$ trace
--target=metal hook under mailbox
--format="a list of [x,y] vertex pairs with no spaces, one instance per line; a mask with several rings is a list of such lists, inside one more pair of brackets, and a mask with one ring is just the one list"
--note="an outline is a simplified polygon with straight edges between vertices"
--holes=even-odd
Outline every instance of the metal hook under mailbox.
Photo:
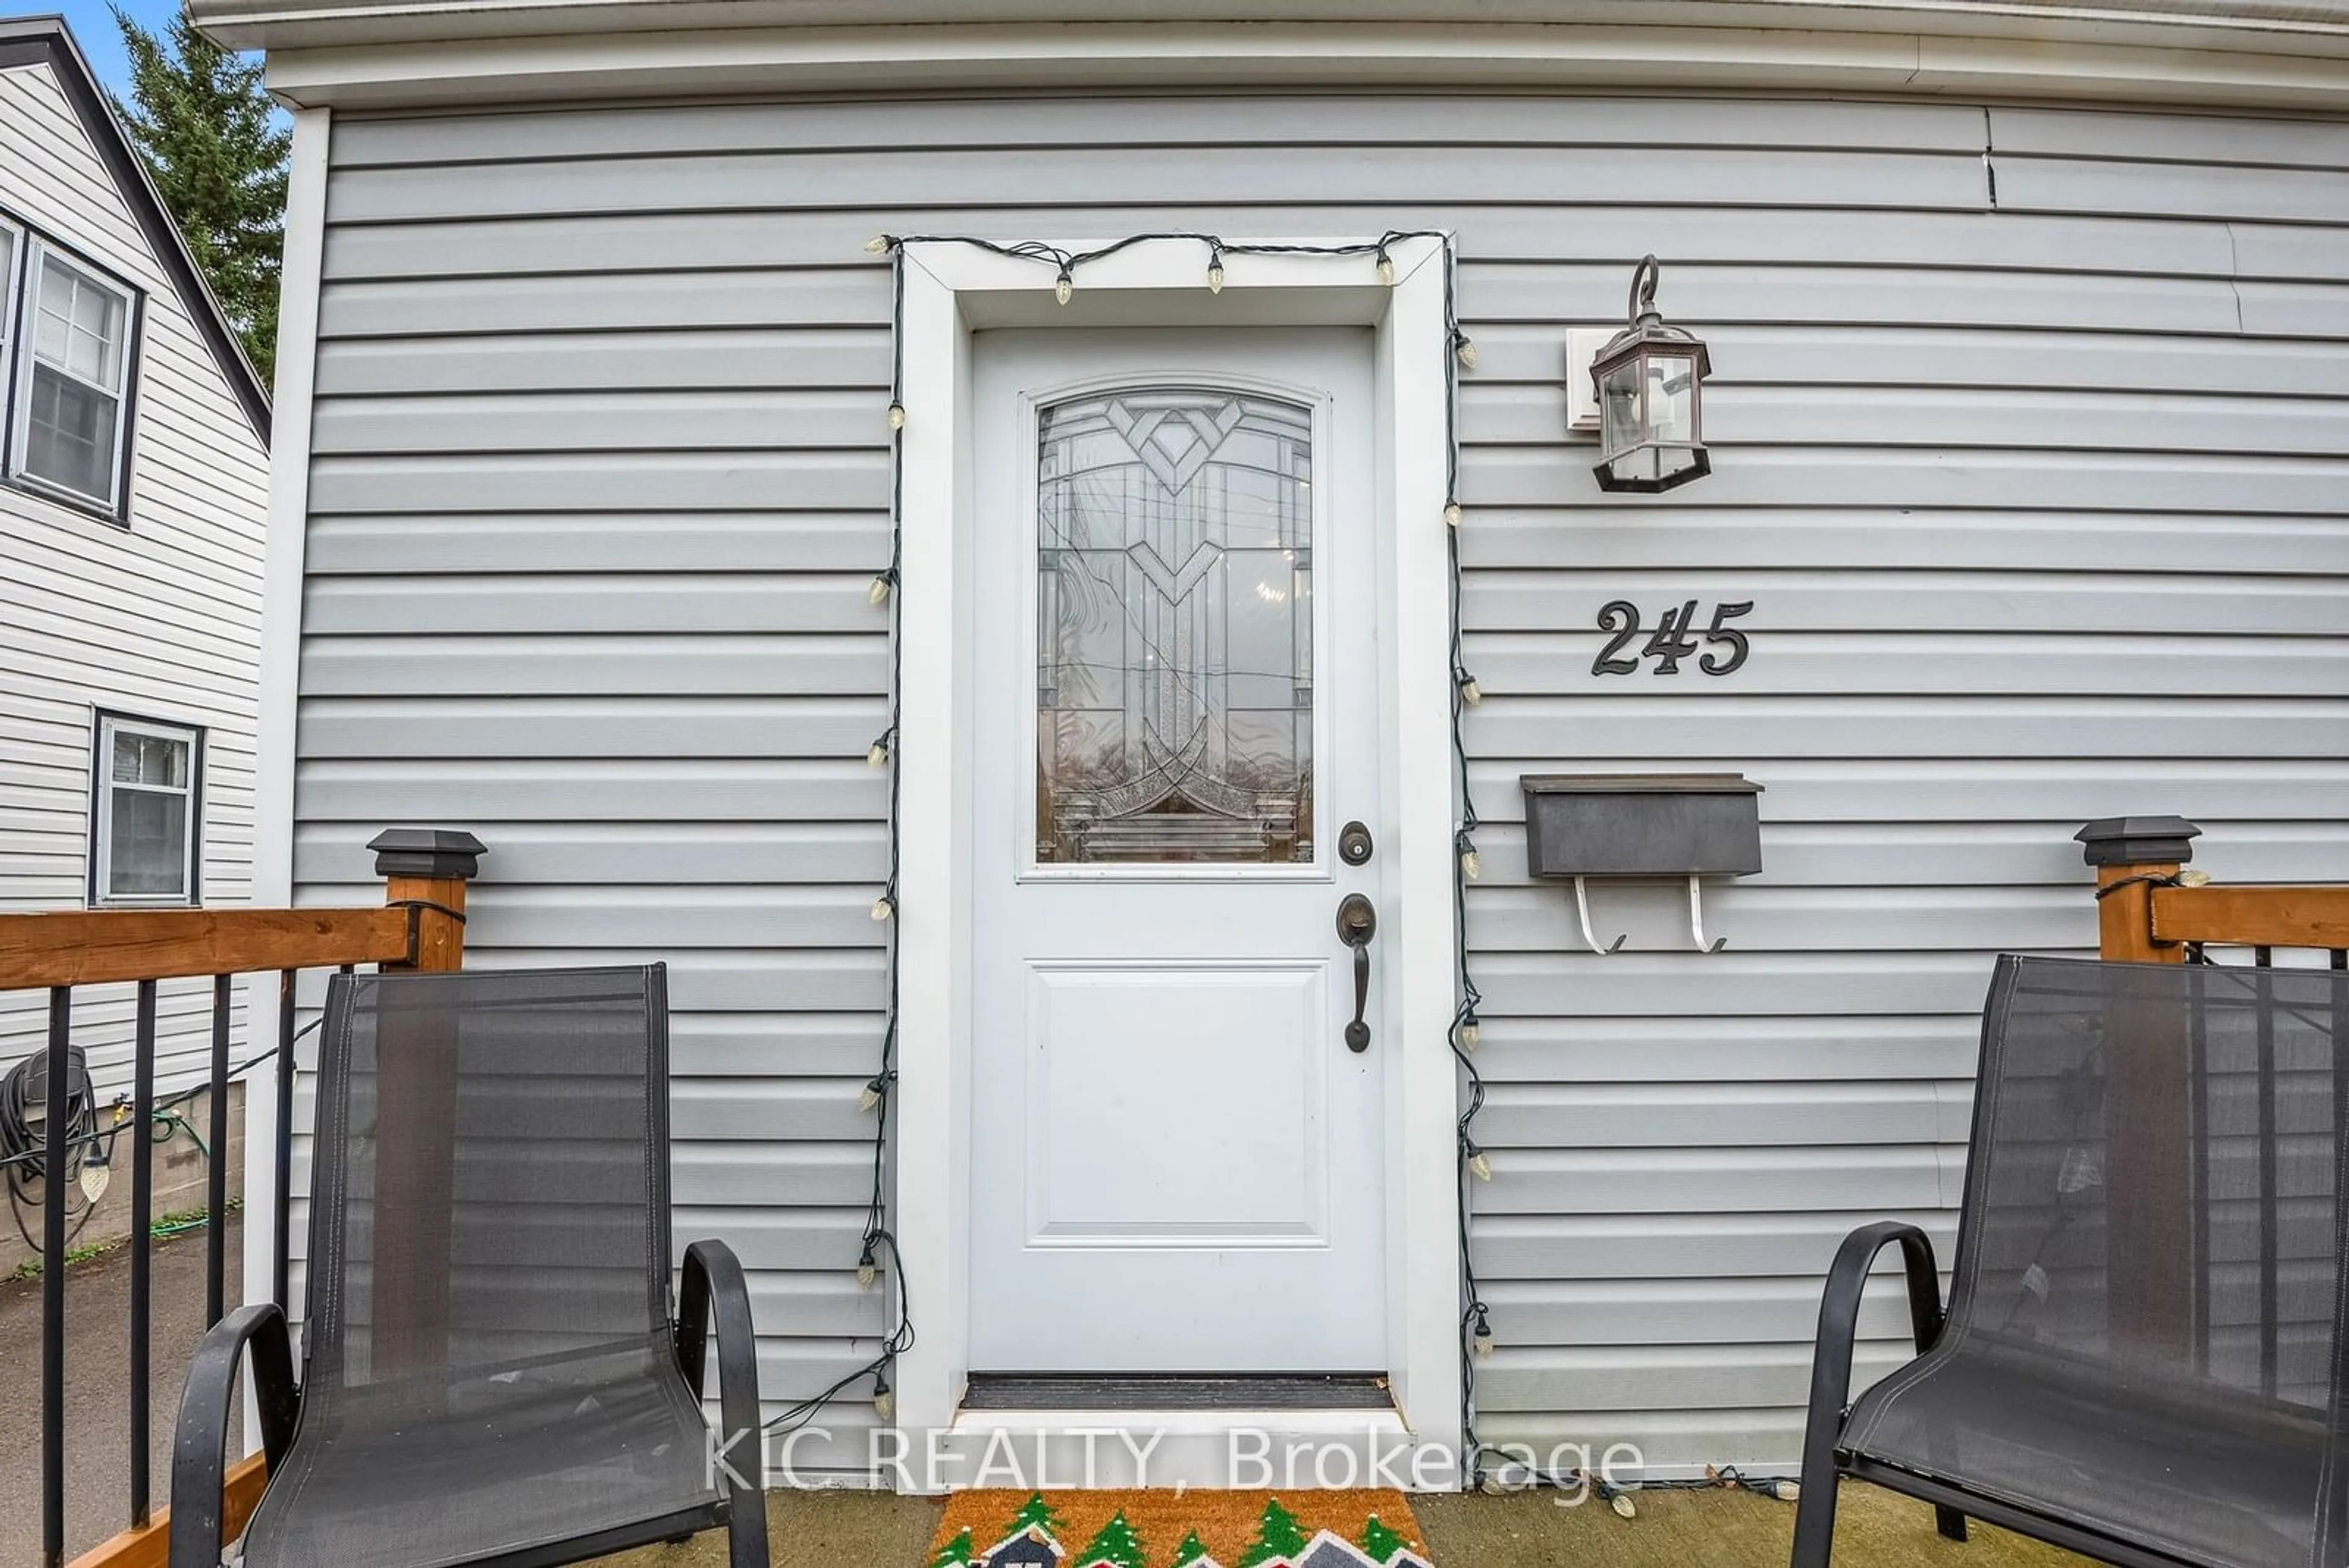
[[1576,875],[1573,878],[1576,906],[1582,936],[1592,952],[1600,956],[1611,955],[1620,950],[1628,940],[1629,932],[1618,936],[1611,944],[1602,945],[1597,937],[1592,920],[1587,891],[1587,883],[1585,876]]
[[1724,936],[1714,940],[1708,945],[1702,923],[1701,881],[1699,876],[1692,875],[1687,877],[1690,925],[1695,948],[1701,952],[1718,953],[1726,948],[1729,940]]

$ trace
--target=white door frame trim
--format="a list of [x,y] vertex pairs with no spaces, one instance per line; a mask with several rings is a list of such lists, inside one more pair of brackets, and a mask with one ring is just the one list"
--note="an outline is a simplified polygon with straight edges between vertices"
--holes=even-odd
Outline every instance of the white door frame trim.
[[1417,1442],[1456,1453],[1461,1438],[1455,1065],[1446,1038],[1456,1001],[1450,711],[1450,564],[1444,513],[1450,464],[1445,243],[1420,236],[1390,244],[1398,282],[1376,284],[1371,257],[1226,254],[1222,294],[1206,290],[1204,247],[1193,240],[1149,241],[1088,265],[1071,306],[1056,306],[1050,270],[953,241],[909,241],[903,257],[899,727],[898,1034],[894,1231],[922,1332],[895,1366],[896,1427],[911,1450],[955,1421],[968,1375],[971,968],[973,697],[969,662],[957,654],[972,623],[972,332],[1002,326],[1360,325],[1373,327],[1375,488],[1384,549],[1378,608],[1383,809],[1392,908],[1380,911],[1396,1037],[1385,1076],[1390,1376],[1397,1406]]

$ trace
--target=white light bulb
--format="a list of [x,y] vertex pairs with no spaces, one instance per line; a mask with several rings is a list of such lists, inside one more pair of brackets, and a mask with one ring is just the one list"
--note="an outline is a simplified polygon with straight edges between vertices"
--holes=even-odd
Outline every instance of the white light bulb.
[[1463,1049],[1473,1054],[1480,1044],[1480,1025],[1473,1019],[1462,1024],[1458,1033],[1458,1037]]
[[1065,306],[1070,303],[1073,294],[1073,280],[1068,273],[1063,272],[1057,277],[1054,286],[1054,295],[1058,304]]
[[877,1417],[884,1422],[893,1421],[895,1407],[894,1394],[885,1387],[876,1391],[873,1403]]
[[874,1085],[869,1083],[861,1089],[857,1098],[857,1106],[860,1111],[869,1113],[874,1110],[881,1103],[881,1094]]
[[2208,886],[2212,879],[2208,870],[2193,869],[2185,869],[2177,874],[2177,885],[2183,888],[2199,888]]
[[1222,262],[1218,259],[1211,262],[1206,274],[1206,285],[1211,294],[1219,294],[1225,283],[1225,272]]
[[1617,1492],[1609,1500],[1609,1508],[1619,1516],[1628,1520],[1637,1517],[1636,1506],[1628,1493]]
[[871,908],[870,918],[876,923],[888,921],[894,914],[894,902],[888,896],[885,895],[874,901]]
[[1481,859],[1477,851],[1472,847],[1463,851],[1460,857],[1461,868],[1465,877],[1471,880],[1478,879],[1481,874]]
[[1464,336],[1458,337],[1455,353],[1459,365],[1464,370],[1473,371],[1477,369],[1479,356],[1475,343]]
[[868,768],[878,769],[885,765],[889,756],[888,747],[885,742],[877,741],[871,745],[866,755]]
[[1480,685],[1473,676],[1464,680],[1461,683],[1460,690],[1464,703],[1471,708],[1480,705],[1483,698]]
[[886,573],[874,576],[868,587],[868,602],[876,607],[886,602],[892,591],[892,584]]
[[1464,514],[1462,506],[1456,502],[1451,502],[1446,504],[1444,510],[1444,520],[1448,526],[1457,528],[1462,524]]
[[1385,253],[1381,253],[1377,257],[1376,273],[1378,282],[1383,286],[1392,286],[1396,280],[1396,271],[1392,260]]
[[885,234],[876,234],[865,242],[864,248],[868,254],[884,254],[889,249],[890,244],[889,236]]
[[868,1290],[873,1288],[877,1278],[877,1269],[869,1256],[860,1260],[856,1273],[859,1288]]
[[905,410],[901,403],[893,401],[887,411],[887,420],[890,430],[894,431],[902,431],[905,423]]
[[1495,1345],[1494,1337],[1489,1331],[1479,1331],[1475,1335],[1473,1341],[1474,1353],[1480,1357],[1488,1357],[1494,1353]]
[[1489,1158],[1480,1149],[1470,1157],[1467,1163],[1470,1172],[1478,1181],[1490,1182],[1494,1178]]

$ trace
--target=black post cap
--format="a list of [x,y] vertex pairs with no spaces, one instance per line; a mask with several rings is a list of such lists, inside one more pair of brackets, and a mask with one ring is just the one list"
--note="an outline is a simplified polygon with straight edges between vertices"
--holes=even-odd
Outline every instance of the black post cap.
[[2202,831],[2191,822],[2177,815],[2144,815],[2104,818],[2088,823],[2074,837],[2084,845],[2084,861],[2090,867],[2159,864],[2185,864],[2192,858],[2191,840]]
[[410,827],[384,829],[367,846],[377,853],[376,870],[377,876],[470,879],[478,874],[480,857],[489,851],[474,835],[465,830]]

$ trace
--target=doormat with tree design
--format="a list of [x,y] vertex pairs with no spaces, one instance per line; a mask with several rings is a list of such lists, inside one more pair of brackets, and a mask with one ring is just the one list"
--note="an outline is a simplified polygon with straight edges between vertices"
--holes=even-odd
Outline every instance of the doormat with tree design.
[[959,1492],[948,1499],[926,1568],[1430,1568],[1416,1521],[1402,1492],[1381,1489],[1305,1490],[1278,1496],[1263,1490],[1055,1490],[1045,1494],[982,1489]]

